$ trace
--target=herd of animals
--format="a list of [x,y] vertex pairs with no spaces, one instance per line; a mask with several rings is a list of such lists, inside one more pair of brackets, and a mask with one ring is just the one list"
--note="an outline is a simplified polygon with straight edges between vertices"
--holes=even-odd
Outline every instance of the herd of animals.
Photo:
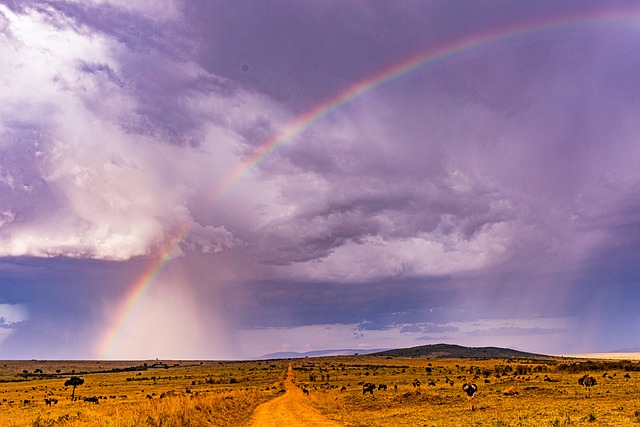
[[[478,393],[479,389],[478,385],[473,382],[471,378],[471,374],[469,371],[466,382],[462,386],[462,390],[468,399],[470,411],[474,409],[473,400]],[[388,390],[387,384],[376,384],[369,382],[360,382],[363,395],[369,394],[373,395],[375,391]],[[587,390],[587,397],[590,397],[590,388],[597,384],[596,378],[587,374],[578,379],[578,383]],[[90,403],[99,404],[99,398],[95,396],[79,398],[72,393],[71,400],[80,400]],[[58,399],[51,397],[44,397],[44,404],[48,406],[54,405],[58,403]],[[517,390],[513,387],[511,387],[503,392],[504,395],[514,395],[518,394]],[[19,402],[27,405],[35,403],[36,401],[30,399]],[[413,387],[420,387],[421,383],[416,378],[412,383]],[[5,403],[11,404],[15,402],[4,399],[0,404]],[[308,395],[309,391],[305,387],[301,387],[304,394]],[[454,382],[446,377],[446,382],[453,386]],[[431,380],[427,385],[435,386],[435,382]],[[64,386],[72,385],[69,379]],[[341,391],[346,391],[346,387],[342,387]],[[397,392],[398,387],[396,384],[394,387]],[[624,377],[629,378],[628,374]],[[151,396],[146,397],[151,398]]]
[[[468,399],[470,411],[474,411],[473,400],[479,389],[477,385],[471,381],[471,373],[469,372],[467,377],[467,381],[462,385],[462,389]],[[388,386],[385,384],[376,384],[369,382],[361,382],[363,395],[369,394],[373,395],[375,390],[387,390]],[[590,397],[590,388],[598,383],[595,378],[587,374],[583,375],[577,382],[587,390],[587,397]],[[518,393],[515,387],[511,387],[503,392],[504,395],[517,395]],[[415,379],[412,383],[413,387],[419,387],[421,384],[419,380]],[[305,395],[309,394],[309,390],[302,386],[302,390]],[[453,386],[453,382],[447,378],[447,382]],[[435,386],[434,382],[430,380],[429,385]],[[346,387],[342,387],[341,391],[346,391]],[[396,384],[393,389],[398,390],[398,388]]]
[[[81,400],[85,402],[99,404],[99,397],[95,396],[90,397],[76,398],[71,399],[74,401],[77,400]],[[59,402],[57,398],[44,398],[44,402],[46,406],[50,406],[55,405]],[[37,401],[30,399],[25,399],[20,401],[21,404],[28,405],[35,403]],[[12,405],[16,402],[11,400],[3,399],[0,405],[3,403]]]

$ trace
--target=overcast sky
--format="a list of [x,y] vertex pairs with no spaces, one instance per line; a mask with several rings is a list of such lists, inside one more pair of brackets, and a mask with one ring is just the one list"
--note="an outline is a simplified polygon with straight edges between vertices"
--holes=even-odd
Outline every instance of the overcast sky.
[[640,347],[640,9],[635,1],[406,1],[0,0],[0,358],[198,358],[219,359],[254,358],[270,352],[407,347],[442,342],[473,346],[500,346],[551,354],[610,351]]

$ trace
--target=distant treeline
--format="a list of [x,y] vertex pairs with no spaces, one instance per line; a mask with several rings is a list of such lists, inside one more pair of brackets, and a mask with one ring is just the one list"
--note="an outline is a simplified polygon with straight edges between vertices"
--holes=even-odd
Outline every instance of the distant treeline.
[[601,361],[588,360],[588,361],[568,363],[561,363],[557,365],[557,369],[561,371],[565,371],[569,373],[576,373],[592,371],[622,370],[627,371],[640,371],[640,363],[629,361],[631,360]]

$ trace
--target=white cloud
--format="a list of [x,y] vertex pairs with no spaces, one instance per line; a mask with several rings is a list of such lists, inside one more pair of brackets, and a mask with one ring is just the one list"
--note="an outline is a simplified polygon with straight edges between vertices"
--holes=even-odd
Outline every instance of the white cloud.
[[5,326],[14,324],[26,321],[28,319],[28,315],[26,307],[22,304],[12,304],[0,303],[0,324]]
[[0,344],[15,332],[12,326],[28,320],[29,316],[26,306],[22,304],[14,304],[0,303]]
[[[0,44],[1,65],[0,106],[0,150],[23,153],[0,175],[0,184],[8,192],[23,191],[23,195],[4,199],[22,207],[3,206],[0,222],[2,227],[0,256],[63,256],[119,259],[148,254],[171,243],[180,229],[192,229],[188,246],[207,252],[216,251],[229,246],[234,239],[226,229],[210,225],[205,217],[202,226],[193,221],[191,210],[201,203],[212,202],[205,196],[215,193],[216,182],[225,179],[223,174],[216,175],[216,167],[238,163],[241,152],[237,151],[238,137],[226,135],[229,146],[220,147],[218,139],[204,141],[202,150],[156,141],[152,132],[141,135],[132,132],[129,125],[140,115],[137,89],[120,76],[120,59],[126,55],[125,47],[107,36],[93,33],[52,10],[28,10],[23,14],[15,14],[1,5],[0,10],[8,19],[7,31],[0,35],[6,43]],[[201,73],[195,65],[174,63],[175,73],[194,79]],[[184,95],[182,108],[199,110],[195,91],[194,98]],[[205,107],[236,102],[232,99],[219,100],[211,93]],[[130,7],[150,8],[153,2],[140,2]],[[230,157],[221,163],[218,154],[227,149]],[[25,151],[16,149],[30,144],[33,149]]]
[[488,267],[500,261],[515,232],[513,223],[498,223],[483,227],[479,232],[468,238],[457,233],[443,236],[437,233],[424,233],[408,238],[400,238],[384,239],[380,237],[371,237],[359,242],[350,241],[334,249],[326,258],[292,265],[286,268],[293,276],[306,279],[348,281],[354,282],[372,280],[377,278],[423,276],[458,274]]
[[96,6],[104,5],[108,5],[123,9],[131,12],[144,15],[146,18],[161,21],[166,21],[179,19],[182,15],[180,9],[181,2],[176,0],[87,0],[71,0],[81,4],[85,4],[89,2]]
[[0,227],[7,225],[14,221],[15,217],[14,213],[10,211],[3,211],[5,212],[0,212]]

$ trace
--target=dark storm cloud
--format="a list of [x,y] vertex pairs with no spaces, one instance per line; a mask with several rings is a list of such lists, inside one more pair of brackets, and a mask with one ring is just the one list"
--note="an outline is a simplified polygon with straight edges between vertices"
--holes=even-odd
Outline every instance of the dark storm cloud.
[[[267,4],[253,3],[231,4],[219,1],[213,8],[209,2],[187,2],[185,10],[186,18],[201,41],[199,48],[200,60],[207,70],[239,81],[286,103],[302,107],[326,97],[339,90],[369,70],[378,68],[384,59],[389,60],[389,54],[379,39],[389,37],[384,33],[390,30],[381,23],[377,26],[375,21],[390,16],[382,11],[366,8],[362,9],[351,3],[335,2],[328,9],[326,5],[300,4],[285,2]],[[402,50],[408,52],[409,47],[405,46]],[[383,35],[376,27],[382,27]]]
[[123,87],[124,83],[114,70],[106,64],[98,64],[80,63],[80,70],[87,73],[94,74],[104,73],[107,76],[108,80],[121,87]]
[[[215,2],[215,6],[199,0],[186,3],[184,11],[191,35],[198,41],[196,49],[202,65],[211,72],[231,78],[290,105],[303,109],[325,99],[378,70],[427,47],[447,43],[454,39],[485,30],[519,22],[543,21],[550,17],[572,13],[572,4],[551,2],[534,5],[527,1],[470,3],[465,1],[442,3],[407,2],[393,3],[326,2],[302,5],[294,1],[277,1],[268,4]],[[578,5],[584,10],[597,9],[599,2],[583,2]],[[465,88],[457,86],[460,94]]]
[[535,335],[556,334],[567,331],[555,328],[551,329],[535,328],[502,327],[500,328],[478,329],[468,333],[469,336],[493,336],[491,337],[500,336],[525,335]]
[[59,358],[72,355],[78,358],[92,358],[97,357],[92,347],[96,337],[96,325],[100,324],[104,303],[112,292],[125,288],[137,273],[136,264],[127,265],[105,262],[90,262],[57,258],[53,259],[19,258],[4,258],[0,266],[0,293],[2,300],[11,304],[28,302],[25,309],[26,319],[22,322],[10,326],[15,332],[0,344],[0,356],[4,358],[18,358],[27,354],[40,358]]
[[[474,188],[457,189],[452,187],[455,179],[444,172],[427,168],[410,173],[401,170],[406,164],[401,158],[375,157],[357,142],[352,153],[342,156],[329,148],[313,158],[317,160],[328,155],[337,162],[359,164],[355,170],[348,167],[341,169],[332,164],[309,166],[307,161],[303,161],[301,168],[306,171],[314,171],[319,177],[319,188],[326,188],[317,192],[310,191],[309,187],[284,189],[283,196],[297,202],[309,198],[294,215],[268,223],[264,228],[265,246],[273,250],[270,261],[283,263],[304,261],[325,257],[338,247],[348,242],[361,243],[369,237],[378,236],[387,239],[399,239],[411,237],[421,233],[432,233],[440,238],[459,231],[464,238],[470,238],[484,227],[514,219],[513,203],[508,194],[480,183],[470,183]],[[429,154],[424,153],[425,164],[430,164]]]
[[444,288],[449,280],[445,278],[420,279],[346,286],[341,283],[297,283],[263,282],[245,285],[241,288],[230,288],[224,291],[226,300],[233,301],[234,310],[246,327],[283,327],[300,326],[329,323],[362,324],[365,330],[367,325],[376,325],[382,329],[414,322],[437,322],[448,318],[441,307],[448,305],[453,297]]
[[[452,118],[438,124],[427,114],[433,114],[432,105],[400,105],[411,85],[387,92],[394,103],[392,111],[403,115],[389,117],[396,127],[385,136],[394,141],[386,150],[364,136],[362,140],[334,139],[330,136],[308,135],[292,149],[288,159],[301,170],[316,173],[320,197],[306,188],[283,195],[299,201],[308,193],[310,202],[282,223],[282,233],[277,222],[264,228],[275,233],[278,240],[269,240],[269,247],[283,247],[281,263],[327,256],[334,249],[350,241],[358,242],[368,236],[398,237],[445,228],[443,218],[451,221],[449,230],[469,237],[487,225],[518,220],[532,224],[534,233],[550,234],[549,226],[572,227],[571,217],[581,213],[580,198],[606,174],[619,173],[607,170],[607,164],[617,164],[619,153],[628,152],[631,135],[625,130],[631,106],[619,102],[618,88],[625,87],[626,97],[638,90],[633,77],[623,84],[616,62],[627,62],[627,55],[611,54],[605,46],[616,41],[617,36],[602,37],[601,29],[586,28],[583,33],[570,32],[566,40],[549,47],[547,37],[525,46],[521,52],[497,52],[509,64],[508,76],[530,76],[531,81],[513,80],[510,98],[496,107],[493,102],[499,93],[473,91],[466,76],[476,76],[477,66],[464,64],[457,66],[455,81],[448,73],[449,87],[461,86],[465,104],[448,101]],[[495,70],[503,65],[501,61],[484,61],[489,68],[482,78],[475,77],[474,88],[504,80]],[[468,193],[456,191],[450,170],[458,167],[470,188]],[[487,125],[473,116],[473,108],[498,126],[479,128]],[[438,137],[443,130],[455,130],[456,142]],[[364,104],[345,111],[358,120],[357,110],[368,111]],[[535,68],[522,61],[523,57],[536,57]],[[545,202],[555,206],[552,210],[540,216]],[[286,243],[286,228],[293,231],[291,244]],[[307,254],[292,242],[306,242]],[[410,122],[418,117],[424,118],[422,127]],[[585,42],[589,48],[576,50],[574,46]],[[437,98],[443,98],[442,88],[434,92]],[[601,203],[593,199],[590,208],[596,208]],[[612,79],[618,89],[608,90]],[[433,90],[427,90],[424,97],[434,96]],[[630,173],[631,163],[623,173]]]
[[420,333],[436,333],[451,332],[455,332],[460,329],[454,326],[433,324],[422,325],[418,324],[413,325],[405,326],[400,329],[401,333],[405,332]]

